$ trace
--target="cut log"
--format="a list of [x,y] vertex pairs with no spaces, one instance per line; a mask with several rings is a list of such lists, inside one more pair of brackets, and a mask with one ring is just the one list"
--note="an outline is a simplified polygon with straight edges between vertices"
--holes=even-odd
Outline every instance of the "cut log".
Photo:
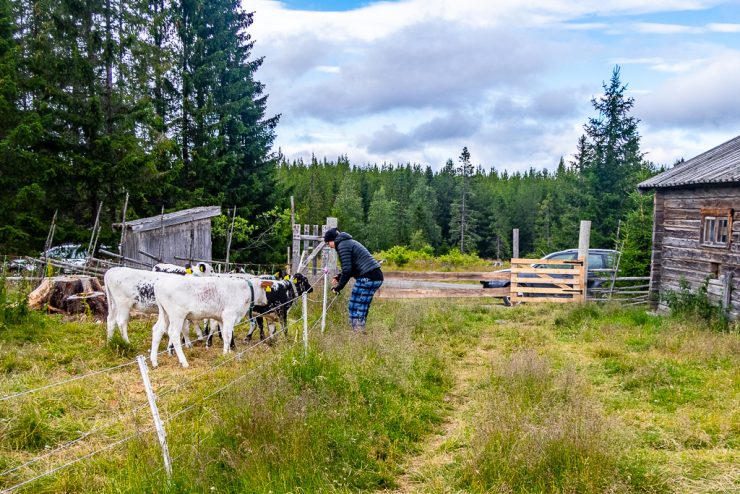
[[90,313],[98,319],[104,319],[107,314],[107,304],[105,295],[97,278],[89,276],[61,276],[44,279],[41,285],[29,295],[29,308],[39,309],[45,306],[72,314],[85,313]]

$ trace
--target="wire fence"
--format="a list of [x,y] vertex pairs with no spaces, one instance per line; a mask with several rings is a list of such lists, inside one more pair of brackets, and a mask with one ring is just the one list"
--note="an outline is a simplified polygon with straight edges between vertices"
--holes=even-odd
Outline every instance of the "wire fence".
[[[137,427],[139,416],[152,402],[137,402],[132,406],[118,411],[117,415],[84,431],[79,431],[77,437],[46,448],[44,452],[11,465],[10,458],[5,461],[6,469],[0,473],[0,494],[13,492],[28,486],[42,478],[54,475],[83,461],[94,457],[157,430],[158,426],[156,416],[153,424],[144,428]],[[203,396],[187,394],[187,388],[204,383],[203,377],[215,375],[216,371],[241,361],[245,355],[287,333],[290,328],[304,322],[304,338],[308,337],[325,317],[328,310],[339,297],[335,296],[328,305],[325,299],[313,300],[304,297],[303,312],[308,313],[308,302],[323,304],[320,315],[316,316],[309,330],[306,326],[306,317],[292,321],[280,326],[279,331],[268,331],[268,335],[249,345],[245,349],[231,354],[173,385],[160,385],[156,391],[156,400],[168,409],[167,417],[160,421],[163,427],[190,411],[214,398],[258,371],[259,366],[255,366],[242,372]],[[137,364],[138,360],[134,360],[34,388],[9,394],[0,398],[0,404],[5,403],[31,395],[51,392],[72,383],[104,376],[123,375],[131,381],[136,382],[136,373],[123,371]],[[276,306],[242,321],[237,327],[254,324],[259,317],[265,317],[301,299],[300,294]],[[103,445],[89,445],[87,439],[117,428],[110,435],[115,440]],[[163,398],[189,396],[195,398],[179,404],[178,408],[169,410],[178,403],[169,403]],[[311,284],[312,289],[328,281],[329,274],[325,273]],[[291,351],[300,341],[296,338],[292,343],[287,339]],[[281,354],[276,352],[267,363],[280,359]],[[67,457],[53,464],[52,460],[64,453]],[[213,334],[208,334],[198,339],[205,340]],[[158,353],[159,355],[170,352],[168,348]],[[140,394],[140,385],[133,392]],[[96,390],[93,384],[88,389]],[[196,445],[202,444],[202,438]],[[131,431],[132,426],[138,430]]]

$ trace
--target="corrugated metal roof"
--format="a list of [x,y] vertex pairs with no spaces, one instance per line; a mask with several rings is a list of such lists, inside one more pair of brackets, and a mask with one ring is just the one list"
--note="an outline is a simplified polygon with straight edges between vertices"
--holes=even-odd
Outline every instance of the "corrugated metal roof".
[[644,190],[655,188],[672,188],[704,184],[735,184],[740,183],[740,135],[714,148],[709,150],[639,184],[637,189]]
[[[210,206],[208,207],[199,207],[188,209],[151,217],[128,221],[126,223],[126,227],[134,231],[144,231],[157,228],[164,226],[164,227],[210,218],[221,214],[221,206]],[[122,223],[116,223],[112,226],[120,228]]]

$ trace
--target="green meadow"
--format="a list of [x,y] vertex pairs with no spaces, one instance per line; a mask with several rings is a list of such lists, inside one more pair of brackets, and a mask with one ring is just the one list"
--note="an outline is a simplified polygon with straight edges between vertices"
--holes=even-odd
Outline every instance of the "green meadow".
[[[160,356],[160,368],[149,370],[165,427],[174,471],[168,482],[135,357],[149,352],[151,319],[136,319],[130,327],[131,344],[105,341],[105,325],[82,317],[75,320],[25,310],[5,292],[0,319],[0,398],[64,381],[68,383],[0,401],[0,472],[0,488],[8,488],[56,468],[64,467],[18,488],[15,492],[172,492],[529,492],[680,492],[740,492],[740,333],[711,331],[696,321],[651,315],[643,310],[604,306],[521,306],[510,308],[480,300],[377,300],[372,306],[367,335],[353,335],[346,324],[345,298],[332,305],[324,334],[318,327],[318,296],[311,302],[308,352],[304,353],[299,306],[291,312],[292,326],[272,344],[246,345],[243,325],[237,332],[239,354],[222,355],[219,339],[210,350],[199,345],[185,352],[192,367],[182,370],[173,356]],[[77,380],[69,379],[114,366],[122,367]]]

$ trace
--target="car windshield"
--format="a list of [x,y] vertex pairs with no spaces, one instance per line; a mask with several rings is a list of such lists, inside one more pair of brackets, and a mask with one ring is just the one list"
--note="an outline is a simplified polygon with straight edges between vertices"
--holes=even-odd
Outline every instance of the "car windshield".
[[84,260],[87,256],[87,252],[81,245],[75,244],[66,244],[53,247],[49,249],[45,252],[45,256],[48,257],[58,259],[69,259]]

